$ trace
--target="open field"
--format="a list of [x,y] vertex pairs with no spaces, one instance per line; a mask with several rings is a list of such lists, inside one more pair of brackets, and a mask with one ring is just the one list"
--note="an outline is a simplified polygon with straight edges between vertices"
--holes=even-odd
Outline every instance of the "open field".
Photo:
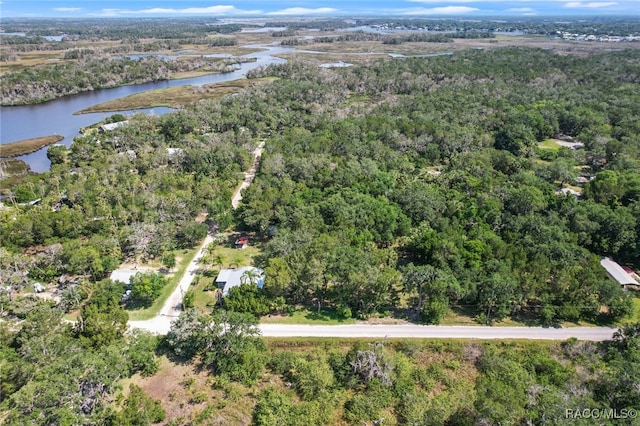
[[539,149],[544,149],[549,150],[558,151],[561,147],[556,141],[555,139],[546,139],[538,144]]
[[58,142],[64,139],[64,136],[54,135],[28,139],[27,139],[7,144],[0,145],[0,158],[11,158],[32,153],[37,151],[47,146]]
[[17,61],[6,62],[0,63],[0,75],[9,72],[40,65],[51,64],[55,61],[63,61],[61,59],[64,55],[64,51],[60,50],[56,51],[16,52]]
[[204,85],[200,87],[190,86],[181,86],[162,89],[152,90],[132,95],[96,105],[78,112],[76,114],[99,112],[106,112],[165,106],[165,107],[180,108],[204,99],[219,99],[248,87],[260,84],[265,84],[274,80],[271,78],[264,78],[262,79],[243,79],[224,83]]

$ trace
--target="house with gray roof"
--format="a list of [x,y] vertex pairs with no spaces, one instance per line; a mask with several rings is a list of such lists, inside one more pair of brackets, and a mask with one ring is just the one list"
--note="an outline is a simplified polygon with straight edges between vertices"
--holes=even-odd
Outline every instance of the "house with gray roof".
[[263,287],[265,278],[264,271],[260,268],[249,266],[232,269],[222,269],[218,275],[215,282],[217,287],[222,290],[222,297],[226,297],[230,289],[247,283],[251,283],[255,285],[259,288]]
[[110,276],[110,279],[115,282],[117,281],[122,283],[125,285],[129,285],[130,281],[130,278],[134,276],[138,273],[143,273],[150,272],[146,269],[117,269],[113,271]]
[[628,289],[629,286],[633,286],[640,289],[640,283],[633,278],[624,268],[614,261],[607,257],[603,257],[600,263],[606,271],[608,276],[615,281],[621,285],[623,289]]

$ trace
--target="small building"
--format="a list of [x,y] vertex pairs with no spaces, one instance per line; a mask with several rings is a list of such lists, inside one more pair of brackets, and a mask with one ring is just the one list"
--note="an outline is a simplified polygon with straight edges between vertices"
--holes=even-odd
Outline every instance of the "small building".
[[249,266],[233,269],[222,269],[218,275],[215,282],[217,287],[222,290],[222,297],[226,296],[231,288],[250,283],[255,285],[259,288],[263,287],[265,278],[264,271],[260,268]]
[[102,125],[98,127],[98,132],[101,133],[105,133],[106,131],[110,131],[127,124],[129,120],[124,120],[126,121],[123,121],[112,123]]
[[149,271],[145,269],[119,269],[112,271],[110,279],[115,282],[121,282],[123,285],[128,286],[130,282],[130,278],[134,276],[138,273],[144,273]]
[[247,247],[249,243],[249,238],[246,236],[241,236],[237,238],[234,245],[236,249],[243,249]]
[[614,261],[607,257],[603,257],[600,263],[606,271],[609,277],[621,285],[624,290],[629,289],[629,287],[633,287],[640,290],[640,283],[633,278],[624,268]]
[[577,199],[581,198],[581,193],[570,188],[563,188],[555,192],[559,195],[564,195],[565,197],[572,196]]
[[41,293],[45,291],[47,289],[40,283],[35,283],[34,286],[34,291],[37,293]]

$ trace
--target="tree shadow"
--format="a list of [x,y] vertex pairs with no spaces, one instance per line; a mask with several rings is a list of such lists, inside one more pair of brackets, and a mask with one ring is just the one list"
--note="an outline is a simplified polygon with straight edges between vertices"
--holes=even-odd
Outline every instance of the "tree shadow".
[[166,356],[168,360],[175,364],[181,365],[185,365],[193,363],[193,359],[179,356],[170,348],[167,342],[167,336],[163,334],[158,340],[155,350],[155,355],[159,357]]
[[153,303],[148,300],[138,299],[129,299],[129,300],[125,302],[124,306],[127,311],[137,311],[147,309],[152,306]]
[[[304,316],[305,319],[314,321],[337,322],[346,322],[350,319],[339,314],[337,308],[333,307],[324,307],[320,309],[319,313],[317,309],[314,309],[307,307],[308,311]],[[288,315],[293,317],[293,312]]]

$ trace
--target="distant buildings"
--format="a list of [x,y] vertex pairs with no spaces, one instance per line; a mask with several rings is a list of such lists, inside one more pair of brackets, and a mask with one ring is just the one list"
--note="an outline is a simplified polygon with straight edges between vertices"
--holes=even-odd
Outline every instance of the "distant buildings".
[[636,36],[630,35],[626,36],[608,35],[603,35],[583,34],[564,32],[558,31],[556,34],[564,40],[582,41],[595,42],[629,42],[640,41],[640,36]]
[[128,119],[124,121],[117,122],[115,123],[105,124],[98,127],[98,132],[100,133],[104,133],[104,132],[113,130],[124,125],[128,124]]

